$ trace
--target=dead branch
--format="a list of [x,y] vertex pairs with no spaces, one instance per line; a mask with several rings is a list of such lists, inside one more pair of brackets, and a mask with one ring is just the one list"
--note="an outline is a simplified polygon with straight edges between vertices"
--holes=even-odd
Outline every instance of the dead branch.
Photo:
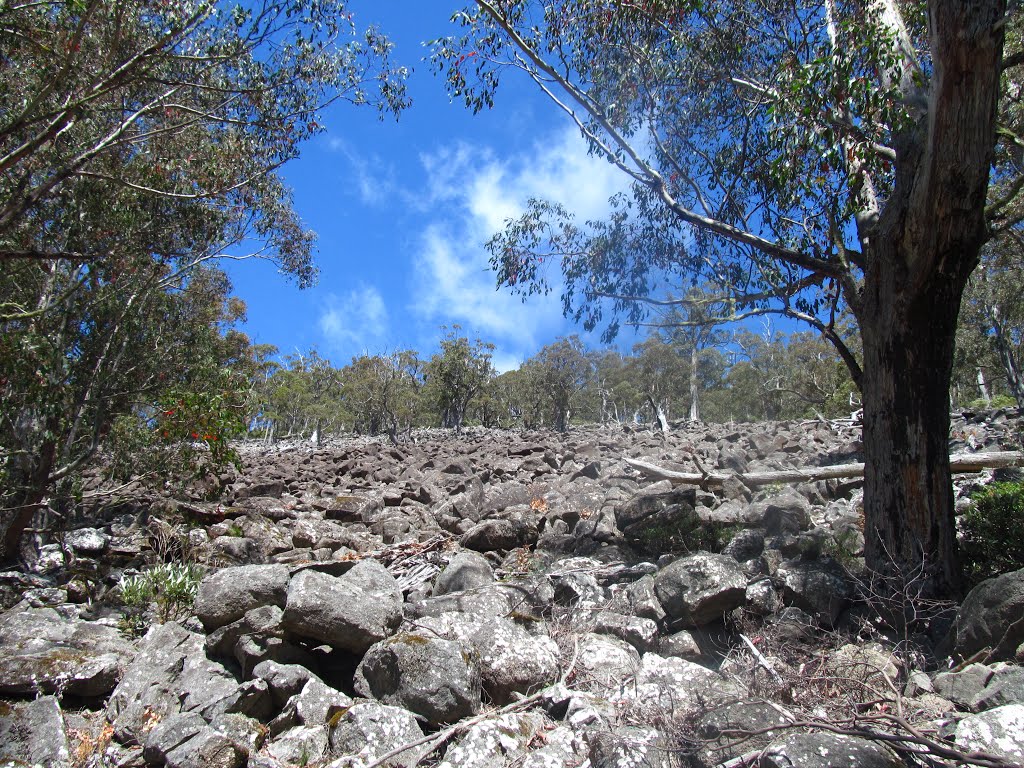
[[[730,477],[734,477],[749,487],[781,483],[815,482],[820,480],[863,477],[865,464],[861,463],[757,472],[734,473],[712,472],[687,473],[664,468],[642,460],[626,458],[626,463],[650,477],[668,480],[675,485],[720,486]],[[988,468],[1000,468],[1024,466],[1024,453],[1017,451],[999,451],[964,454],[957,454],[950,456],[951,471],[955,473],[976,473]]]

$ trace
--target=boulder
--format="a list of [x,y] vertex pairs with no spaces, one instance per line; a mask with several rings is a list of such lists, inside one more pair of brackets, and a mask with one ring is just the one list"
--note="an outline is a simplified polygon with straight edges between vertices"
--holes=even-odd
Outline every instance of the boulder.
[[0,616],[0,692],[23,694],[43,692],[67,693],[88,697],[103,696],[113,690],[136,650],[113,627],[69,617],[50,607],[10,611]]
[[988,666],[976,663],[954,672],[941,672],[935,675],[931,682],[934,692],[963,708],[969,708],[971,704],[980,694],[994,674]]
[[192,711],[201,712],[209,706],[221,703],[227,708],[234,704],[240,704],[238,683],[224,667],[206,658],[203,636],[188,631],[175,622],[154,626],[140,642],[138,651],[106,704],[106,717],[113,724],[115,737],[124,744],[140,743],[155,723],[173,714]]
[[559,650],[554,641],[545,636],[533,636],[513,621],[500,617],[478,619],[462,614],[453,613],[418,621],[415,626],[449,640],[458,640],[470,646],[479,658],[483,689],[494,703],[505,704],[516,693],[530,693],[554,681],[558,673]]
[[65,729],[64,717],[58,700],[52,696],[45,696],[26,703],[14,705],[0,704],[0,764],[14,766],[44,766],[48,768],[70,768],[72,761]]
[[369,649],[356,670],[354,685],[356,693],[393,706],[399,706],[424,717],[432,727],[455,722],[478,712],[481,707],[482,682],[479,658],[471,646],[456,640],[447,640],[427,632],[403,632],[376,644]]
[[207,633],[242,618],[249,610],[265,606],[285,607],[289,578],[288,569],[282,565],[250,565],[222,569],[204,578],[200,584],[195,603],[195,611]]
[[338,578],[313,570],[305,570],[294,576],[289,584],[283,620],[283,627],[293,635],[326,643],[336,648],[360,654],[395,631],[402,619],[402,594],[394,578],[382,564],[372,560],[364,560]]
[[623,681],[631,677],[639,669],[641,660],[637,650],[624,641],[605,635],[589,633],[579,639],[577,650],[576,687],[602,695],[620,692]]
[[448,563],[438,576],[434,584],[432,594],[436,596],[459,592],[486,586],[494,582],[494,575],[490,563],[480,554],[471,551],[457,553]]
[[536,713],[511,713],[473,725],[456,744],[446,751],[444,759],[437,768],[501,768],[516,764],[525,757],[528,747],[545,723],[543,717]]
[[974,696],[969,703],[970,709],[975,712],[987,710],[1009,704],[1024,704],[1024,668],[1015,666],[1006,666],[998,665],[983,689]]
[[64,533],[64,545],[74,550],[76,554],[93,555],[99,555],[106,551],[110,545],[111,539],[110,535],[103,531],[95,528],[81,528]]
[[766,748],[758,764],[759,768],[852,768],[902,768],[905,764],[888,748],[876,742],[856,737],[822,732],[818,733],[791,733],[775,741]]
[[982,649],[991,649],[987,661],[1004,661],[1013,660],[1018,647],[1024,644],[1024,568],[983,581],[970,591],[960,607],[951,632],[953,651],[958,657],[969,658]]
[[766,534],[771,535],[802,532],[811,526],[811,505],[805,497],[792,488],[787,488],[780,493],[767,499],[749,504],[743,511],[743,522],[748,526],[764,530]]
[[708,708],[744,699],[746,693],[740,685],[729,680],[719,673],[694,662],[677,657],[662,657],[654,653],[647,653],[642,657],[640,666],[633,677],[623,684],[621,699],[659,708],[672,713],[674,717],[684,717],[702,712]]
[[699,553],[678,559],[661,570],[655,578],[655,593],[668,616],[679,621],[684,627],[698,627],[720,619],[725,614],[742,605],[745,599],[747,580],[737,561],[728,556],[708,553]]
[[[329,741],[331,754],[343,755],[342,760],[332,763],[333,768],[361,768],[399,747],[421,739],[424,735],[413,714],[404,709],[385,705],[375,701],[359,701],[344,712],[337,715],[329,724]],[[411,768],[419,764],[432,749],[426,745],[419,745],[395,756],[386,764],[395,768]]]
[[588,746],[589,765],[593,768],[621,768],[636,766],[647,768],[670,768],[673,764],[671,759],[672,751],[666,736],[654,728],[635,726],[627,726],[611,731],[600,729],[587,730],[584,735]]
[[841,613],[848,606],[853,590],[845,574],[840,566],[831,560],[793,560],[781,564],[776,572],[783,585],[783,600],[786,605],[797,607],[811,614],[828,626],[833,626]]
[[1002,706],[977,714],[969,715],[960,721],[956,729],[954,738],[958,747],[968,752],[979,751],[1000,755],[1012,761],[1024,762],[1024,704],[1011,704]]

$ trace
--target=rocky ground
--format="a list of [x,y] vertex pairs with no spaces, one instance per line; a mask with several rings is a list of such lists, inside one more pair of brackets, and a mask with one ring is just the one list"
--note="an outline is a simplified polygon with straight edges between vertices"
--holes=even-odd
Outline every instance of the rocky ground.
[[[917,600],[913,573],[897,593],[863,578],[859,482],[853,478],[749,488],[734,478],[719,488],[678,487],[640,473],[628,458],[682,471],[749,472],[847,463],[860,458],[857,425],[817,421],[785,424],[679,426],[667,437],[632,428],[578,428],[566,435],[468,430],[464,435],[425,431],[403,445],[358,437],[323,445],[244,446],[244,470],[220,477],[221,500],[203,501],[210,488],[195,487],[187,499],[139,492],[129,500],[96,502],[89,518],[60,531],[30,570],[0,573],[0,765],[272,768],[276,766],[522,768],[670,766],[783,766],[1018,765],[1024,758],[1024,569],[980,585],[960,607]],[[1022,422],[1014,412],[960,416],[952,428],[951,451],[1019,449]],[[958,478],[961,494],[993,473]]]

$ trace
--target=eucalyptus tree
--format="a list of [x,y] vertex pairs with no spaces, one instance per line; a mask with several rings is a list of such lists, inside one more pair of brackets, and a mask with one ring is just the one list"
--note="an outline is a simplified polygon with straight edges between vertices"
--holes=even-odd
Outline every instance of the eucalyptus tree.
[[680,355],[681,350],[658,334],[654,332],[644,341],[633,346],[633,354],[628,364],[633,382],[644,393],[653,421],[665,435],[669,432],[669,421],[673,404],[686,397],[686,381],[690,380],[689,355]]
[[[530,78],[579,129],[594,151],[619,167],[634,183],[603,222],[578,222],[561,206],[537,200],[489,244],[499,282],[525,292],[550,290],[549,265],[561,265],[565,311],[588,326],[643,320],[651,286],[708,278],[727,288],[734,307],[767,306],[803,319],[834,343],[864,395],[866,557],[876,572],[923,570],[932,592],[957,592],[961,584],[947,446],[953,343],[962,293],[991,231],[1015,227],[1021,218],[1014,201],[1023,183],[1018,167],[1017,90],[1000,91],[1001,78],[1024,63],[1014,17],[1004,0],[901,2],[894,0],[555,0],[478,0],[453,17],[463,32],[434,44],[434,62],[454,93],[477,110],[491,105],[500,78],[509,71]],[[834,322],[844,305],[856,316],[864,349],[860,358],[846,345]],[[1012,49],[1004,60],[1004,40],[1009,32]]]
[[456,324],[440,342],[440,351],[427,362],[424,369],[429,397],[440,414],[441,426],[461,431],[470,402],[481,392],[495,375],[491,360],[494,345],[480,340],[471,343],[467,337],[457,335],[461,328]]
[[[396,112],[405,105],[402,70],[389,67],[387,40],[372,29],[360,38],[342,0],[238,3],[189,0],[121,3],[114,0],[13,1],[0,4],[0,262],[0,334],[5,352],[0,358],[0,473],[0,560],[13,556],[19,536],[57,483],[66,481],[97,453],[117,416],[153,408],[182,375],[193,386],[212,358],[188,339],[203,328],[224,330],[192,300],[211,287],[204,269],[218,259],[269,258],[303,287],[314,281],[313,235],[303,227],[277,169],[298,154],[299,142],[323,130],[320,109],[339,99]],[[211,434],[198,428],[167,424],[166,434]],[[207,291],[211,306],[219,307],[224,296]],[[226,399],[195,398],[219,409]],[[225,427],[241,411],[222,411]]]
[[591,380],[591,365],[581,340],[574,335],[566,338],[560,338],[540,350],[524,367],[532,366],[536,384],[540,386],[550,410],[550,424],[554,429],[564,432],[568,430],[572,413],[578,398]]

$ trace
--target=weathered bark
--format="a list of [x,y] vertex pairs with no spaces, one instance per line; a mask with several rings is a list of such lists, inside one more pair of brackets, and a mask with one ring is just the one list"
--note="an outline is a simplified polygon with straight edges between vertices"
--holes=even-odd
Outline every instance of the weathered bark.
[[850,299],[861,328],[864,352],[863,379],[865,478],[865,551],[869,566],[879,572],[911,572],[922,568],[933,594],[958,594],[962,586],[956,540],[947,440],[949,427],[949,393],[955,332],[963,290],[988,233],[984,216],[994,142],[1002,46],[1003,0],[963,3],[956,0],[933,0],[929,5],[933,70],[927,105],[916,124],[896,137],[896,185],[877,222],[861,227],[867,265],[861,294]]

